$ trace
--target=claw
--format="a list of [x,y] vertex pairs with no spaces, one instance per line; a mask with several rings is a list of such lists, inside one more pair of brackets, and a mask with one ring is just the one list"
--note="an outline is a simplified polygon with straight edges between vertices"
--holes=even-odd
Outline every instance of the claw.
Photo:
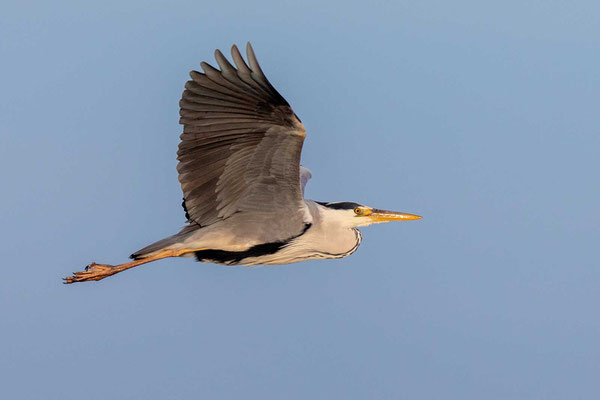
[[65,283],[69,284],[71,283],[87,281],[95,281],[100,280],[108,276],[112,275],[119,271],[112,271],[114,266],[101,264],[92,263],[86,266],[84,271],[73,272],[72,276],[64,278]]

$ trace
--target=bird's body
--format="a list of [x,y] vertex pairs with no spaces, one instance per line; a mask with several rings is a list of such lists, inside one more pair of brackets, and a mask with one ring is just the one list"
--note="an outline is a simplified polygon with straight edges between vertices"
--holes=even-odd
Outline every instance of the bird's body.
[[[295,234],[290,232],[290,236],[274,239],[267,229],[278,230],[278,225],[266,225],[259,220],[250,221],[242,214],[236,215],[227,220],[218,222],[208,227],[191,231],[185,229],[179,234],[167,239],[173,243],[165,247],[166,242],[158,243],[131,255],[134,260],[149,256],[166,249],[204,249],[188,253],[187,257],[195,257],[200,261],[229,265],[262,265],[285,264],[314,259],[329,259],[345,257],[355,252],[360,244],[362,236],[359,230],[344,223],[344,214],[349,210],[336,210],[311,200],[305,200],[306,218]],[[249,228],[239,230],[240,226]]]
[[180,104],[180,122],[184,127],[178,152],[178,173],[184,196],[183,205],[188,223],[179,233],[145,247],[131,256],[135,261],[115,266],[91,263],[85,270],[65,279],[67,283],[101,279],[144,263],[168,257],[195,257],[200,261],[229,265],[287,264],[312,259],[342,258],[355,253],[363,238],[357,227],[386,221],[418,219],[415,215],[375,209],[353,202],[317,202],[303,198],[304,187],[312,174],[300,165],[300,155],[306,133],[302,124],[287,102],[268,81],[258,64],[252,48],[247,44],[247,65],[236,46],[231,49],[235,67],[217,50],[214,55],[221,70],[201,62],[204,73],[192,71]]

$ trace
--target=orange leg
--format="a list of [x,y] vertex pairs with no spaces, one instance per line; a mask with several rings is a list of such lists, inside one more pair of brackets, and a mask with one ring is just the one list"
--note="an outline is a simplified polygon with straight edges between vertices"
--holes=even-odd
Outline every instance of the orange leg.
[[87,266],[84,271],[76,272],[71,276],[64,278],[65,284],[69,284],[77,282],[90,281],[97,281],[123,271],[137,266],[143,264],[165,258],[172,257],[178,257],[187,253],[197,251],[190,249],[180,249],[178,250],[164,250],[152,256],[114,266],[110,265],[92,263]]

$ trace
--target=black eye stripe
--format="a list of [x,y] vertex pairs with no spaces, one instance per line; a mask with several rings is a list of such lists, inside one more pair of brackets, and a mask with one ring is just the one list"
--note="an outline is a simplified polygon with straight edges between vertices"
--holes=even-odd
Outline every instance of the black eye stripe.
[[357,203],[351,202],[316,202],[321,205],[332,209],[349,210],[353,210],[358,207],[362,207],[362,205]]

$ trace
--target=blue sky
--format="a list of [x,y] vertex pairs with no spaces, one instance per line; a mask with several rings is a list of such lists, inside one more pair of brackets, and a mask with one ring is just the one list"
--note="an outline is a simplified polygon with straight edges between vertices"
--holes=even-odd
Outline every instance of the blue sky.
[[[1,251],[0,310],[2,317],[0,353],[3,397],[23,399],[267,399],[401,399],[594,399],[599,397],[600,353],[598,241],[600,237],[599,132],[598,122],[600,6],[595,2],[476,2],[285,2],[21,2],[0,5],[0,105]],[[360,251],[346,259],[257,268],[225,267],[178,258],[146,265],[94,284],[62,285],[59,279],[91,262],[120,263],[133,251],[177,231],[184,222],[175,156],[179,133],[178,102],[189,70],[213,58],[213,50],[251,41],[267,76],[294,108],[308,130],[302,163],[313,171],[306,197],[329,201],[345,200],[424,215],[421,221],[364,227]]]

